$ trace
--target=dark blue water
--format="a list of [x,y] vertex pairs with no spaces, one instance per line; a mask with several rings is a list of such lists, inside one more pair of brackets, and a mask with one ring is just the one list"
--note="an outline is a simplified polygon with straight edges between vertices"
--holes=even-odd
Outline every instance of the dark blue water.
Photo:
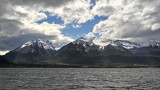
[[160,90],[160,69],[158,68],[0,68],[0,90],[72,90],[73,89],[78,90],[134,90],[138,89],[145,90]]

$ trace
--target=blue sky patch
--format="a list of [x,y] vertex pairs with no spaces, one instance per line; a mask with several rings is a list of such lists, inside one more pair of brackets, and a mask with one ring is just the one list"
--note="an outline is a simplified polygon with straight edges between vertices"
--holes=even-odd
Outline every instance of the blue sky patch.
[[[50,13],[46,11],[44,12],[42,13],[44,13],[48,16],[46,17],[48,18],[37,21],[38,24],[40,24],[44,22],[47,22],[51,24],[52,23],[59,24],[63,25],[61,24],[64,24],[64,22],[61,17],[60,17],[57,15],[52,16],[51,13]],[[42,12],[41,10],[40,12]]]
[[91,0],[91,2],[89,2],[93,5],[89,8],[91,9],[95,6],[96,2],[96,0]]
[[[92,32],[94,26],[99,22],[103,20],[105,20],[109,18],[106,16],[95,16],[93,20],[90,20],[85,23],[79,25],[82,27],[78,28],[74,28],[73,29],[72,24],[76,24],[74,23],[69,24],[66,26],[67,27],[61,30],[62,32],[65,36],[69,36],[73,38],[74,39],[76,39],[82,37],[86,37],[84,36],[90,32]],[[99,34],[94,34],[98,37],[99,37]]]

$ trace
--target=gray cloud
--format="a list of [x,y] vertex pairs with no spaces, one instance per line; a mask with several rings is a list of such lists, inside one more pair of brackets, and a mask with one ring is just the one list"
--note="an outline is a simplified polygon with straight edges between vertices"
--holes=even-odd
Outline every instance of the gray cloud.
[[14,5],[20,5],[24,6],[22,5],[26,6],[25,5],[33,7],[38,7],[36,6],[41,7],[41,6],[48,7],[61,7],[59,6],[64,5],[74,0],[10,0],[10,2]]
[[5,12],[9,11],[8,9],[7,11],[8,5],[9,0],[1,0],[0,3],[0,13],[1,11],[0,15],[1,17],[4,13],[5,15]]
[[21,31],[19,29],[19,25],[22,25],[22,23],[18,21],[13,19],[13,20],[10,19],[0,18],[0,36],[14,36],[20,33]]
[[[109,16],[108,19],[100,22],[96,25],[95,26],[93,30],[94,33],[99,33],[103,36],[100,36],[105,39],[107,38],[114,39],[125,39],[134,41],[142,43],[147,42],[148,39],[153,38],[160,38],[160,18],[159,20],[160,14],[160,5],[159,0],[132,0],[128,2],[127,2],[124,0],[118,0],[122,2],[122,5],[119,5],[120,8],[123,8],[121,9],[115,9],[114,13]],[[99,15],[104,15],[108,13],[109,12],[100,12]],[[117,5],[114,6],[112,2],[111,4],[108,5],[113,7],[113,8],[117,8]],[[106,1],[104,0],[100,0],[101,2]],[[109,4],[107,4],[102,7],[102,8],[106,6]],[[96,6],[99,8],[101,8],[101,7]],[[101,10],[104,11],[105,9]],[[95,6],[94,8],[96,8]]]

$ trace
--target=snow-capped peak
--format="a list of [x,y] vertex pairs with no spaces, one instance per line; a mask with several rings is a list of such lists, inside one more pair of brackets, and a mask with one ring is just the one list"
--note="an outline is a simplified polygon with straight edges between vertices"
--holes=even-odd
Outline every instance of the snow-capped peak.
[[100,47],[98,48],[100,49],[104,49],[104,47],[110,45],[115,46],[119,46],[115,43],[113,43],[115,42],[109,39],[104,39],[95,37],[91,39],[86,39],[81,37],[81,38],[78,39],[71,43],[76,44],[80,44],[84,46],[84,47],[89,46],[95,45]]
[[78,39],[72,42],[74,44],[80,44],[84,46],[84,47],[88,46],[92,46],[93,44],[92,40],[86,39],[81,37],[81,38]]
[[127,49],[140,48],[141,46],[141,45],[136,43],[125,40],[115,40],[117,41],[113,41],[120,46],[121,46]]
[[36,45],[41,48],[48,49],[55,50],[55,48],[51,42],[49,41],[43,41],[40,39],[36,40],[29,41],[22,45],[20,48],[24,48],[24,47]]
[[[84,47],[89,46],[95,45],[100,47],[99,48],[99,49],[103,49],[107,46],[109,45],[114,46],[120,46],[124,48],[129,49],[140,48],[142,45],[132,42],[125,40],[115,40],[100,38],[95,37],[91,39],[80,38],[76,40],[73,42],[71,43],[76,44],[80,44],[84,46]],[[159,43],[158,45],[160,45]],[[157,43],[156,44],[157,46]]]
[[94,41],[92,42],[96,45],[100,46],[100,49],[104,49],[104,47],[110,45],[115,46],[119,46],[115,43],[113,43],[115,42],[109,39],[95,38],[91,40]]
[[150,39],[149,41],[149,45],[153,47],[154,46],[158,46],[159,48],[160,44],[160,40],[154,39]]
[[20,47],[20,48],[24,48],[24,47],[32,45],[33,42],[31,41],[29,41],[27,42]]
[[72,42],[74,44],[83,44],[89,41],[89,40],[86,39],[81,37],[81,38],[78,39]]

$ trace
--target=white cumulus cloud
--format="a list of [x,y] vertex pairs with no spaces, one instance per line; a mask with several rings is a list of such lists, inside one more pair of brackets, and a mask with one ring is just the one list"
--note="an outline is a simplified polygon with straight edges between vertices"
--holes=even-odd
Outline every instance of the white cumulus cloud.
[[[93,31],[93,33],[97,33],[101,34],[101,38],[118,39],[126,39],[135,41],[144,42],[149,39],[152,38],[160,38],[160,18],[159,20],[160,14],[160,0],[118,0],[121,1],[118,5],[110,3],[109,4],[105,4],[102,6],[98,6],[94,8],[104,8],[100,11],[104,11],[102,12],[98,12],[99,14],[97,15],[109,15],[108,19],[100,22],[94,26]],[[106,8],[103,7],[107,7],[110,6],[115,10],[109,9],[113,11],[115,12],[105,12],[105,10]],[[106,1],[110,2],[111,1],[116,3],[116,1],[112,0],[99,0],[99,2],[104,3],[106,3]],[[118,6],[118,10],[117,8]]]

